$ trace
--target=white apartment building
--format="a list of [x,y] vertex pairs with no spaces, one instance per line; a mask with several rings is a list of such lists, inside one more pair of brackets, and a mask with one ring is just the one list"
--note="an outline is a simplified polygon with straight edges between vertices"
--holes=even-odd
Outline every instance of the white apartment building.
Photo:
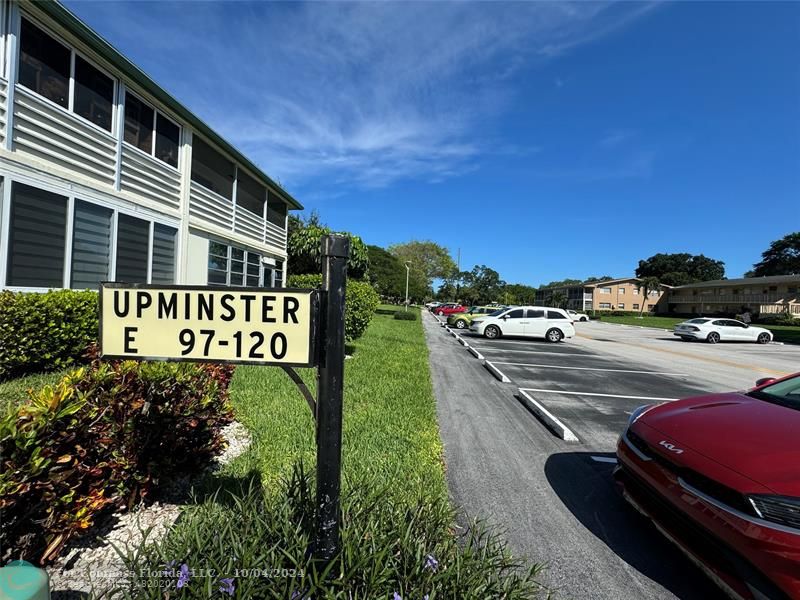
[[303,207],[274,181],[57,1],[0,0],[0,271],[0,288],[35,292],[55,288],[96,289],[100,280],[163,284],[282,286],[286,267],[286,238],[288,211]]

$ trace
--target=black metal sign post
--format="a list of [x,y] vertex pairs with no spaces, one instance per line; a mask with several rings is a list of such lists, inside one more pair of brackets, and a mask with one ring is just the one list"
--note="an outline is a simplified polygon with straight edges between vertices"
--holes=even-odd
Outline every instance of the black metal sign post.
[[338,551],[339,543],[343,385],[345,350],[345,323],[344,318],[347,263],[350,251],[350,243],[347,237],[333,234],[323,237],[321,241],[322,269],[322,331],[318,375],[318,396],[316,406],[317,470],[316,536],[313,551],[315,558],[325,562],[329,561]]

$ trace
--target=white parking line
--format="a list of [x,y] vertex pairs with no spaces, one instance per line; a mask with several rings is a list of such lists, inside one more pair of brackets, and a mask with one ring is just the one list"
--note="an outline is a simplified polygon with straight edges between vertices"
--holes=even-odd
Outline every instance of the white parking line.
[[520,388],[521,391],[543,393],[571,395],[590,396],[629,399],[663,401],[675,401],[680,399],[674,398],[652,397],[626,395],[610,394],[591,392],[579,392],[575,391],[553,390],[530,388]]
[[504,362],[494,361],[495,364],[517,366],[541,368],[564,369],[612,372],[656,375],[679,376],[683,377],[688,376],[688,374],[668,372],[657,372],[637,370],[614,369],[585,367],[565,366],[548,365],[540,364],[531,364],[508,362]]
[[[570,353],[546,351],[524,350],[515,350],[482,346],[478,349],[484,352],[499,352],[520,353],[535,354],[550,355],[571,356],[575,356],[597,358],[613,358],[600,355],[594,355],[586,353]],[[473,345],[471,347],[477,347]]]

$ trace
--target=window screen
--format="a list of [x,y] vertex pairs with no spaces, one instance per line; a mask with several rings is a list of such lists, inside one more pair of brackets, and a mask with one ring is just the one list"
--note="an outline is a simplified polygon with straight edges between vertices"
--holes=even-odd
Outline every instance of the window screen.
[[152,283],[165,284],[171,284],[175,283],[175,262],[177,229],[156,223],[153,230],[152,269],[151,275]]
[[274,287],[283,287],[283,261],[276,261],[276,266],[274,270],[274,284],[273,282]]
[[242,286],[244,281],[244,251],[238,248],[231,247],[230,285],[235,286]]
[[156,132],[155,157],[174,167],[178,167],[178,155],[180,131],[180,127],[159,113],[156,120]]
[[267,221],[284,229],[287,210],[287,205],[279,200],[270,198],[268,205]]
[[63,288],[63,278],[67,209],[67,198],[15,182],[12,188],[12,196],[10,210],[8,268],[7,285],[28,287]]
[[75,64],[74,112],[110,132],[112,128],[112,115],[114,95],[114,81],[80,56],[76,55]]
[[116,281],[132,283],[146,283],[148,270],[149,222],[131,216],[120,214],[118,218],[116,265]]
[[124,141],[149,154],[152,154],[154,114],[154,110],[145,104],[131,93],[126,93],[125,98],[125,118]]
[[192,162],[191,179],[205,187],[228,199],[232,199],[232,186],[234,178],[234,164],[226,159],[218,152],[212,148],[198,136],[194,136],[192,146]]
[[228,259],[228,254],[229,250],[228,246],[217,242],[211,241],[209,244],[209,259],[208,280],[209,284],[222,285],[227,285]]
[[50,100],[66,108],[69,104],[69,90],[71,50],[64,46],[24,18],[22,18],[20,36],[19,83]]
[[76,199],[74,209],[74,223],[72,248],[71,287],[79,289],[97,289],[100,282],[109,280],[109,272],[111,249],[111,238],[113,210]]
[[242,207],[262,218],[263,215],[263,207],[266,196],[266,188],[260,185],[256,180],[244,173],[240,170],[238,171],[237,190],[237,206]]
[[247,252],[247,267],[246,286],[257,287],[259,284],[260,277],[261,259],[260,255],[252,252]]

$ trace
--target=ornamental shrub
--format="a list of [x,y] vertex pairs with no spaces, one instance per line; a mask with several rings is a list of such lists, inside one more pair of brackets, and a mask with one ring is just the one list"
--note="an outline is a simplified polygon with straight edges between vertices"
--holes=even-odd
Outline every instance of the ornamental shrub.
[[[348,279],[346,290],[345,323],[345,335],[348,342],[352,342],[362,336],[366,330],[376,309],[380,302],[378,294],[372,286],[366,282]],[[316,274],[290,275],[287,282],[288,287],[305,288],[318,288],[322,282],[322,276]]]
[[415,311],[395,311],[394,314],[394,319],[398,320],[402,320],[415,321],[417,316]]
[[57,290],[44,293],[0,292],[0,380],[40,371],[63,369],[80,360],[89,344],[97,339],[98,321],[98,294],[92,291]]
[[209,364],[141,363],[133,361],[101,362],[95,358],[90,365],[70,372],[54,387],[46,386],[0,420],[0,455],[4,458],[0,476],[0,547],[2,564],[12,557],[38,564],[49,563],[69,539],[88,529],[102,510],[128,508],[139,502],[149,500],[158,486],[191,471],[223,449],[224,441],[219,430],[232,419],[227,390],[233,368]]

